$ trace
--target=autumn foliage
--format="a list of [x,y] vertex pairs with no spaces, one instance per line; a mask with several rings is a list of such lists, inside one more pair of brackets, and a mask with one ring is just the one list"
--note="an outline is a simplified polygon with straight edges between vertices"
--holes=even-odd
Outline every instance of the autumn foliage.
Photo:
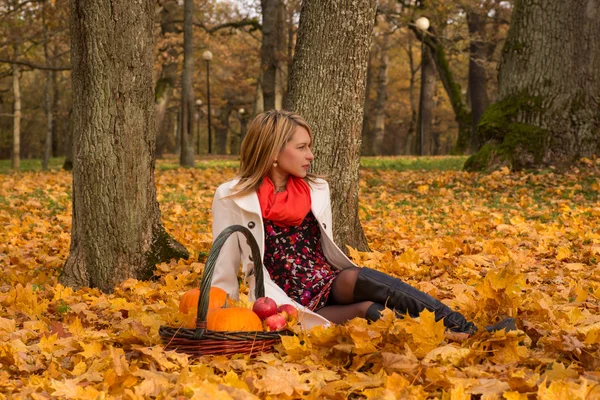
[[[164,350],[157,332],[160,325],[180,325],[179,300],[185,292],[197,286],[204,267],[204,260],[210,247],[211,203],[215,187],[235,174],[234,168],[203,165],[196,169],[157,170],[156,179],[163,220],[168,231],[193,252],[191,259],[159,264],[154,281],[124,280],[110,296],[95,289],[70,290],[56,282],[69,250],[71,215],[71,176],[65,172],[0,175],[0,347],[0,398],[72,399],[119,398],[258,398],[501,399],[591,399],[600,397],[600,316],[598,312],[600,295],[599,160],[583,160],[570,170],[512,173],[505,169],[489,174],[448,171],[405,171],[362,169],[360,187],[360,216],[373,253],[349,252],[358,264],[378,269],[402,278],[459,310],[481,327],[507,315],[515,317],[520,330],[506,334],[481,332],[461,343],[448,342],[442,324],[426,311],[417,319],[396,319],[391,311],[373,325],[360,318],[341,326],[321,327],[284,338],[275,352],[251,358],[244,356],[207,356],[197,359]],[[246,287],[242,285],[240,303],[249,306]]]

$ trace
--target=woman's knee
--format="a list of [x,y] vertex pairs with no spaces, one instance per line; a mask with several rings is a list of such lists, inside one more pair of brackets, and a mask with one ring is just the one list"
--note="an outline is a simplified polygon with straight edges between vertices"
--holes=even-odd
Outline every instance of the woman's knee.
[[339,283],[344,285],[346,287],[351,287],[353,288],[356,282],[357,278],[360,268],[354,267],[349,267],[341,271],[336,279]]

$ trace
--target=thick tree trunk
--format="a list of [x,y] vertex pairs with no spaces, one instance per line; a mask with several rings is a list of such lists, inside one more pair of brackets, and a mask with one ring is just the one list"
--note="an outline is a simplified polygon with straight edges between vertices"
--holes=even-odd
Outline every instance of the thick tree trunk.
[[73,173],[73,217],[70,253],[60,277],[61,284],[75,287],[90,286],[111,293],[117,283],[128,278],[147,279],[152,277],[155,263],[189,255],[185,248],[166,233],[161,221],[154,180],[154,151],[156,132],[152,83],[153,67],[153,0],[130,1],[126,0],[97,0],[84,2],[71,0],[71,50],[73,89],[74,152],[75,158]]
[[479,149],[479,143],[477,137],[477,126],[481,117],[489,105],[487,90],[487,78],[484,63],[488,56],[488,46],[484,43],[486,18],[478,9],[472,9],[467,11],[468,28],[470,37],[468,86],[471,102],[471,111],[472,123],[469,147],[470,152],[473,153]]
[[[11,160],[11,168],[14,170],[20,170],[20,143],[21,131],[20,127],[21,123],[21,103],[20,80],[20,69],[18,64],[12,64],[12,78],[13,100],[13,142]],[[18,45],[14,44],[14,56],[16,60],[19,56]]]
[[[44,71],[45,79],[45,110],[47,119],[46,130],[45,150],[42,162],[42,168],[46,171],[48,168],[49,160],[52,155],[52,142],[53,124],[52,101],[53,90],[52,86],[53,82],[50,70]],[[52,62],[49,56],[48,45],[48,39],[46,19],[45,17],[48,1],[45,1],[43,5],[42,15],[43,35],[43,44],[45,63],[48,66],[52,66]]]
[[428,156],[433,154],[433,137],[432,130],[433,114],[435,106],[436,72],[435,64],[429,47],[424,46],[421,62],[421,85],[419,105],[419,114],[417,126],[419,154]]
[[194,60],[193,49],[193,24],[194,0],[184,0],[184,61],[182,77],[181,116],[181,139],[180,166],[190,167],[194,167],[194,126],[194,121],[193,116],[195,103],[194,98],[193,83],[192,85]]
[[281,101],[281,82],[279,90],[276,85],[281,78],[279,70],[281,70],[285,52],[285,14],[282,0],[261,0],[261,6],[263,18],[261,56],[263,98],[264,110],[268,110],[277,108],[277,98],[279,92],[279,101]]
[[375,155],[381,155],[383,150],[383,143],[385,131],[385,110],[387,98],[388,73],[389,61],[388,51],[389,41],[389,33],[385,32],[384,31],[381,43],[379,47],[379,67],[376,84],[376,92],[377,94],[373,110],[374,118],[374,127],[372,149],[372,153]]
[[581,157],[591,157],[600,153],[600,60],[600,3],[596,0],[535,1],[531,0],[521,0],[516,3],[499,70],[499,89],[498,102],[490,106],[480,121],[478,133],[482,143],[486,143],[476,155],[469,159],[465,167],[470,169],[491,168],[507,165],[514,169],[545,167],[549,165],[568,166]]
[[177,61],[178,54],[177,49],[169,35],[177,33],[175,24],[177,11],[180,8],[175,0],[163,2],[160,14],[161,22],[161,35],[165,42],[165,46],[161,49],[165,55],[162,65],[160,76],[156,83],[155,90],[155,98],[157,129],[156,152],[155,156],[160,159],[165,151],[175,151],[174,134],[174,119],[172,114],[168,112],[168,108],[173,96],[174,87],[177,79],[178,66]]
[[315,152],[314,171],[329,176],[332,193],[332,201],[335,241],[345,250],[347,245],[363,250],[369,249],[358,216],[358,195],[360,144],[368,58],[376,9],[376,0],[356,2],[352,0],[305,0],[302,5],[296,50],[290,79],[287,109],[293,110],[305,117],[315,132]]

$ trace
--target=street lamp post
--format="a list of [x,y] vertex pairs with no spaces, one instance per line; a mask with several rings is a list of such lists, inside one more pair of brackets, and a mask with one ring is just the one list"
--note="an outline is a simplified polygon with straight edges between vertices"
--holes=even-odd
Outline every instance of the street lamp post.
[[238,111],[238,113],[240,121],[240,144],[243,139],[245,135],[246,127],[245,110],[244,108],[240,108]]
[[197,107],[197,154],[200,155],[200,131],[201,111],[201,107],[203,103],[201,99],[197,99],[195,103]]
[[206,49],[202,56],[206,62],[207,80],[207,101],[208,113],[207,117],[208,125],[208,154],[212,154],[212,145],[211,122],[211,112],[210,89],[210,69],[209,64],[213,57],[213,53]]
[[419,17],[415,22],[416,27],[422,32],[421,43],[421,91],[419,105],[419,125],[420,147],[420,154],[422,157],[424,148],[423,125],[423,115],[424,91],[423,84],[424,86],[423,77],[423,62],[425,51],[425,33],[428,29],[430,25],[429,20],[425,17]]

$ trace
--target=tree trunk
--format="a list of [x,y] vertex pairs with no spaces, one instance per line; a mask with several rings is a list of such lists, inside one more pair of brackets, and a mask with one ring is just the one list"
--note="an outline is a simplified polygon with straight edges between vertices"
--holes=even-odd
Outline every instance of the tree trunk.
[[219,124],[215,128],[216,149],[218,154],[222,155],[227,154],[226,148],[227,146],[227,137],[229,130],[229,117],[233,109],[230,104],[225,104],[223,108],[220,111],[219,120]]
[[177,49],[173,42],[169,36],[176,33],[176,28],[175,24],[176,16],[179,7],[176,1],[164,1],[160,12],[161,18],[161,35],[165,42],[165,47],[161,49],[165,56],[162,65],[160,76],[156,83],[155,90],[155,99],[157,126],[158,130],[156,144],[156,152],[155,156],[160,159],[165,151],[175,151],[175,145],[173,136],[174,125],[173,116],[167,111],[173,95],[173,91],[177,78],[178,67],[177,60],[178,54]]
[[279,1],[278,13],[277,16],[278,20],[277,27],[277,50],[276,54],[277,60],[277,65],[275,85],[275,108],[279,110],[283,108],[283,102],[287,89],[287,75],[288,71],[287,67],[286,58],[287,49],[286,42],[287,34],[286,19],[286,7],[283,1]]
[[373,110],[374,118],[374,127],[372,149],[372,155],[381,155],[385,131],[385,109],[387,97],[388,72],[389,60],[388,51],[389,33],[383,33],[382,41],[379,47],[379,69],[377,77],[376,91],[377,95]]
[[479,144],[477,138],[477,126],[481,117],[489,105],[487,90],[487,80],[484,62],[488,57],[488,47],[484,42],[486,20],[486,16],[481,14],[477,9],[471,9],[467,11],[467,18],[470,37],[468,86],[471,102],[471,111],[472,123],[469,149],[471,153],[475,153],[479,148]]
[[[276,109],[277,85],[277,79],[283,58],[285,46],[284,18],[285,18],[282,0],[261,0],[261,6],[263,19],[262,32],[261,58],[262,76],[262,85],[264,106],[264,110]],[[279,88],[280,97],[281,92]]]
[[73,170],[73,134],[74,126],[73,115],[73,111],[72,106],[69,110],[69,115],[65,143],[65,160],[62,167],[64,170],[69,171]]
[[[20,170],[20,142],[21,132],[20,128],[21,120],[21,107],[20,76],[20,69],[18,64],[12,64],[12,76],[13,98],[13,143],[11,161],[11,168],[14,170]],[[15,59],[18,59],[19,53],[18,45],[14,44],[14,55]]]
[[600,153],[600,67],[600,3],[596,0],[566,0],[561,2],[520,0],[516,4],[499,68],[499,85],[498,102],[490,106],[481,119],[478,130],[479,139],[486,145],[465,164],[468,169],[491,168],[506,165],[514,169],[539,168],[553,165],[566,168],[581,157],[591,157]]
[[264,102],[262,86],[262,77],[257,78],[257,83],[255,92],[254,111],[254,115],[257,115],[261,113],[265,110],[264,107]]
[[361,137],[362,139],[361,154],[365,156],[372,156],[373,142],[373,134],[371,112],[371,106],[370,95],[372,84],[372,79],[373,71],[372,64],[373,53],[372,49],[369,53],[368,65],[367,69],[364,106],[363,107],[363,117]]
[[[472,121],[469,111],[462,96],[460,84],[455,80],[447,59],[444,47],[437,37],[433,27],[429,27],[429,34],[425,35],[425,42],[431,51],[441,81],[451,103],[459,129],[457,142],[453,152],[461,154],[467,150],[470,142]],[[420,39],[422,37],[415,26],[409,26],[417,35]]]
[[350,0],[305,0],[302,5],[295,56],[290,77],[287,109],[293,110],[304,116],[315,132],[315,151],[314,172],[329,176],[332,194],[333,226],[334,238],[343,250],[347,245],[367,251],[368,245],[358,218],[358,196],[360,144],[368,58],[376,9],[376,0],[357,2]]
[[416,148],[416,131],[418,114],[418,110],[415,93],[416,79],[416,75],[420,67],[415,65],[413,49],[413,43],[412,36],[409,35],[407,49],[407,53],[409,60],[410,73],[409,82],[409,93],[411,109],[411,118],[409,124],[405,149],[405,154],[409,155],[412,154],[417,154]]
[[[44,71],[45,77],[45,110],[47,119],[46,130],[45,150],[42,162],[42,168],[46,171],[48,168],[49,160],[52,155],[52,142],[53,124],[52,101],[53,90],[52,86],[53,82],[50,70]],[[42,7],[43,43],[45,62],[47,66],[52,66],[52,62],[49,56],[48,47],[48,39],[46,19],[45,15],[48,1],[45,1]]]
[[182,76],[181,116],[181,142],[180,165],[186,167],[194,167],[194,126],[194,121],[193,117],[194,109],[194,94],[192,81],[194,60],[193,55],[193,26],[194,0],[184,0],[184,62]]
[[[64,127],[68,120],[63,120],[62,123],[63,129],[58,128],[61,121],[58,120],[59,104],[59,100],[58,75],[58,71],[51,71],[52,87],[53,92],[52,95],[52,106],[51,110],[53,123],[52,126],[52,154],[57,156],[66,154],[66,137]],[[53,53],[56,54],[56,48]]]
[[147,279],[152,277],[155,264],[169,259],[190,256],[185,248],[166,233],[161,220],[154,179],[154,150],[156,134],[153,94],[153,23],[154,1],[102,0],[87,1],[71,0],[71,46],[73,101],[73,140],[75,159],[73,173],[73,217],[70,253],[60,277],[60,283],[78,288],[84,286],[97,287],[106,292],[112,292],[116,284],[127,278]]
[[417,125],[419,154],[424,155],[432,155],[433,139],[434,141],[432,130],[433,114],[435,106],[436,73],[435,64],[430,50],[428,46],[422,46],[423,52],[421,62],[421,85],[419,105],[419,113]]

